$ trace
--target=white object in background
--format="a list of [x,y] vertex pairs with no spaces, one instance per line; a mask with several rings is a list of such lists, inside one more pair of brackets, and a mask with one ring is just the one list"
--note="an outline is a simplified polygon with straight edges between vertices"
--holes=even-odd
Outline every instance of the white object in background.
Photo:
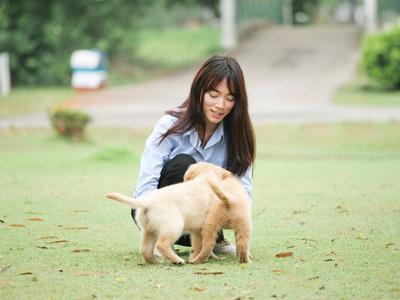
[[364,0],[364,8],[365,22],[366,32],[369,33],[375,32],[378,28],[377,17],[377,0]]
[[237,47],[238,41],[236,25],[236,0],[220,0],[221,24],[222,36],[221,41],[222,47],[226,50],[233,50]]
[[89,89],[89,90],[101,88],[106,82],[108,77],[106,56],[103,51],[95,50],[77,50],[72,53],[70,64],[72,71],[72,75],[71,84],[74,89]]
[[9,57],[8,53],[4,52],[6,53],[0,53],[0,87],[2,96],[5,97],[9,94],[11,89],[11,85],[9,61]]

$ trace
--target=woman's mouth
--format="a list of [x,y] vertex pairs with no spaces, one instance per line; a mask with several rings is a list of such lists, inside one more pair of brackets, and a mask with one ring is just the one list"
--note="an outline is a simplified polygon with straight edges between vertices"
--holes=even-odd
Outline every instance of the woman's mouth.
[[222,113],[221,113],[211,110],[212,115],[217,118],[219,118],[224,114]]

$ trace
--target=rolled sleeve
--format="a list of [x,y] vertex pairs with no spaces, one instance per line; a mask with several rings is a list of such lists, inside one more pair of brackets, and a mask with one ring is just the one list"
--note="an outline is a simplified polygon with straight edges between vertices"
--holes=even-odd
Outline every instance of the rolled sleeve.
[[162,168],[169,159],[171,151],[174,148],[173,143],[173,138],[170,136],[163,140],[163,141],[159,146],[160,136],[166,132],[173,123],[171,116],[165,116],[159,120],[152,133],[147,140],[144,152],[141,159],[140,166],[140,171],[138,181],[133,193],[134,197],[138,197],[146,195],[158,188],[159,179]]
[[240,180],[242,184],[249,196],[251,204],[252,202],[253,183],[252,178],[252,164],[241,178]]

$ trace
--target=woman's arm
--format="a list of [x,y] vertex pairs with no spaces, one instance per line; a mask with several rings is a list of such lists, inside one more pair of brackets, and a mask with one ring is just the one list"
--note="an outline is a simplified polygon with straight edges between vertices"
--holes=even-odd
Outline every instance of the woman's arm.
[[171,152],[174,147],[173,138],[170,136],[164,139],[162,143],[158,145],[160,136],[168,130],[175,120],[172,116],[166,115],[158,121],[153,131],[147,140],[144,152],[141,158],[140,167],[140,171],[137,184],[134,190],[134,197],[144,196],[157,189],[161,171],[163,167],[168,160]]
[[252,164],[247,171],[241,178],[240,180],[248,194],[250,199],[251,204],[252,202],[253,182],[252,179]]

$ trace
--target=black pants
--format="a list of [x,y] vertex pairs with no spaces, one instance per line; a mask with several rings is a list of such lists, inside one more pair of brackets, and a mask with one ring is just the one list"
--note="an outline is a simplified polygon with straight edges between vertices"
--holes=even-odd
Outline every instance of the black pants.
[[[183,178],[186,171],[190,165],[196,163],[196,160],[192,156],[185,154],[179,154],[171,160],[165,164],[161,172],[158,187],[158,189],[177,183],[183,182]],[[174,244],[185,246],[191,246],[190,236],[184,233]],[[217,243],[223,240],[224,238],[222,230],[218,234]],[[132,217],[136,224],[135,215],[136,211],[132,208],[131,213]]]

